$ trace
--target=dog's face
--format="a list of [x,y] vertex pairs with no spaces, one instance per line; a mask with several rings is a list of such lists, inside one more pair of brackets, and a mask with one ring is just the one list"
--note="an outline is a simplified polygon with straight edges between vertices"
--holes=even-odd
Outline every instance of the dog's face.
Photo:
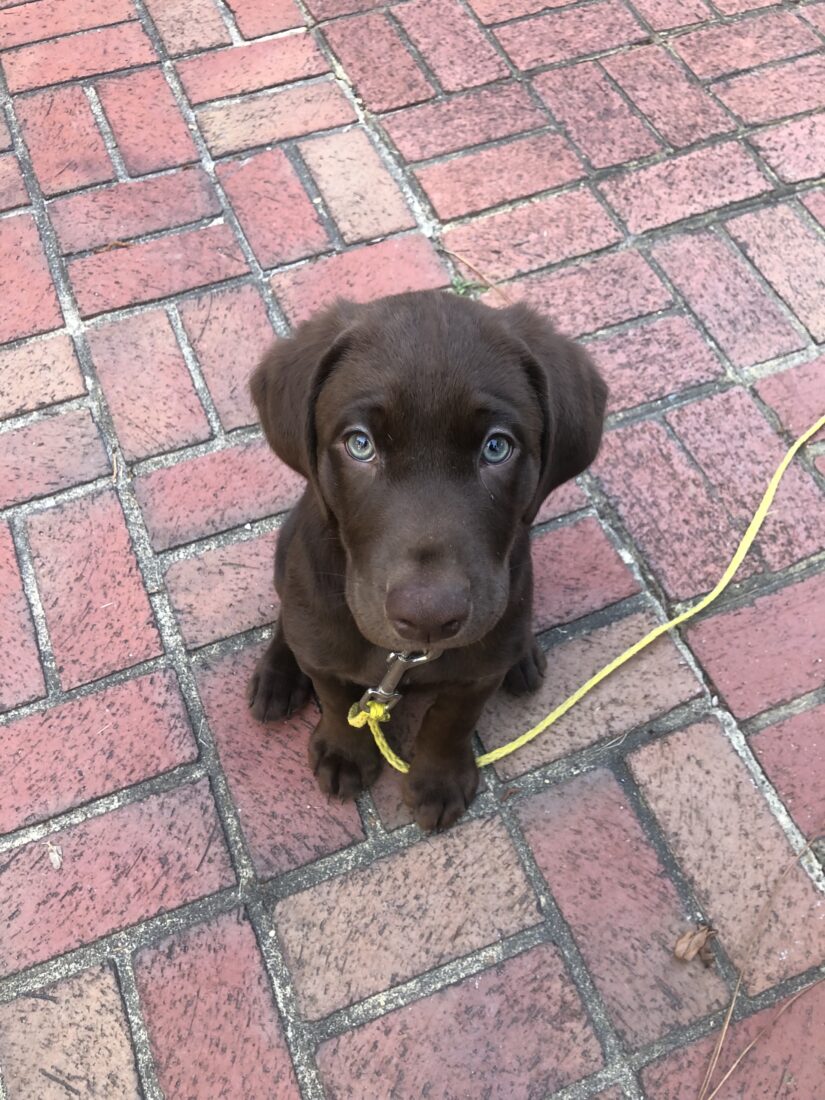
[[449,294],[426,292],[391,297],[365,306],[340,305],[299,329],[293,340],[278,343],[253,377],[252,390],[268,437],[277,454],[307,477],[346,551],[346,598],[361,633],[385,650],[463,647],[484,637],[500,619],[509,601],[510,551],[522,524],[529,523],[549,490],[580,471],[596,453],[603,419],[604,387],[587,358],[531,312],[519,306],[502,312]]

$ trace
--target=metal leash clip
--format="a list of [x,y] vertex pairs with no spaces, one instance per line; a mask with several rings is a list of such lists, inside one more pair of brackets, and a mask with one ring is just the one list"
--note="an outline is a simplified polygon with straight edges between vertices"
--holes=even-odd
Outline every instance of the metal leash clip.
[[365,711],[369,702],[378,702],[384,705],[387,711],[391,710],[402,696],[396,689],[406,671],[412,667],[429,662],[440,655],[438,651],[429,650],[416,653],[390,652],[387,659],[388,668],[378,687],[367,689],[359,702],[359,707]]

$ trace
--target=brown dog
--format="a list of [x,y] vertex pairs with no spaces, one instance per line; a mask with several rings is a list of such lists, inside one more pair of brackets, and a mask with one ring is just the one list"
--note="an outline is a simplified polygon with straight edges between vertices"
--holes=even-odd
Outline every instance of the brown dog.
[[543,500],[556,487],[584,470],[596,456],[602,432],[607,389],[586,354],[525,305],[499,310],[447,293],[429,291],[392,296],[362,306],[340,301],[274,346],[252,376],[251,390],[267,439],[278,456],[308,480],[306,491],[280,532],[274,577],[282,608],[275,634],[250,683],[249,704],[259,721],[277,720],[304,704],[313,685],[323,712],[310,741],[310,763],[323,791],[348,799],[376,779],[382,761],[368,731],[348,726],[348,708],[384,676],[388,651],[436,650],[439,657],[406,673],[403,692],[430,691],[433,700],[417,734],[404,794],[421,828],[446,827],[459,817],[472,799],[479,779],[470,740],[485,701],[502,683],[516,694],[538,687],[545,663],[531,630],[532,579],[529,528]]

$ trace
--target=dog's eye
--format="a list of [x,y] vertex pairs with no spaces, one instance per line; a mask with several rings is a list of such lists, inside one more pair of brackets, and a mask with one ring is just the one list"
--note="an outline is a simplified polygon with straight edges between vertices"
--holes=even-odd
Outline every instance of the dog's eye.
[[347,452],[354,459],[361,462],[367,462],[373,459],[376,453],[374,444],[367,433],[361,430],[357,430],[350,433],[346,436],[344,441]]
[[500,464],[510,457],[513,450],[513,445],[511,441],[507,436],[500,433],[496,433],[489,436],[483,445],[482,450],[482,460],[489,464]]

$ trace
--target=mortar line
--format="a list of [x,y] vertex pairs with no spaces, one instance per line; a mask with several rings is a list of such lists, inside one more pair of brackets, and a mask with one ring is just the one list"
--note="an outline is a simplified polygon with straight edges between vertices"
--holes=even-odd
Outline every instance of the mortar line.
[[128,1026],[140,1084],[143,1092],[143,1100],[164,1100],[164,1094],[159,1085],[156,1068],[136,981],[131,954],[128,950],[116,952],[113,958],[122,1002]]

